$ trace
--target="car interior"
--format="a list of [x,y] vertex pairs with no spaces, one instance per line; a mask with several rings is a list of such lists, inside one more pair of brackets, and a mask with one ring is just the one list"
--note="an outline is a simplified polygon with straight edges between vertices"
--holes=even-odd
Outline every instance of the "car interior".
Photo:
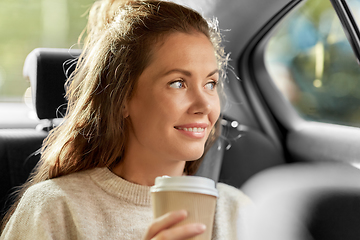
[[[225,1],[199,1],[197,5],[190,1],[180,1],[198,10],[208,17],[217,16],[221,29],[228,29],[224,33],[226,51],[231,53],[231,61],[225,84],[227,103],[222,112],[222,135],[207,153],[196,175],[202,176],[240,188],[252,199],[257,207],[252,224],[249,229],[251,239],[358,239],[360,219],[360,173],[357,167],[360,162],[360,129],[351,123],[341,124],[332,119],[321,121],[317,115],[313,118],[303,113],[288,99],[277,85],[266,61],[266,53],[269,43],[285,21],[291,22],[289,17],[310,2],[315,5],[314,0],[305,1],[297,0],[229,0]],[[38,119],[43,121],[34,128],[22,128],[0,129],[0,214],[4,214],[12,201],[11,195],[28,177],[40,158],[42,142],[52,128],[60,124],[66,111],[65,82],[73,70],[81,50],[77,49],[49,48],[37,48],[28,54],[23,67],[23,75],[30,81],[32,92],[32,99]],[[327,5],[333,4],[328,0],[324,0]]]

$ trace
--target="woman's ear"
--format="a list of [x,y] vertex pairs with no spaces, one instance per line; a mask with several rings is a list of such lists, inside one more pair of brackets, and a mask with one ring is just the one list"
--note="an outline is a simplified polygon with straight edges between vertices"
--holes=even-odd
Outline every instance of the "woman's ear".
[[125,101],[124,106],[123,104],[122,109],[123,117],[126,118],[129,116],[128,105],[128,101]]

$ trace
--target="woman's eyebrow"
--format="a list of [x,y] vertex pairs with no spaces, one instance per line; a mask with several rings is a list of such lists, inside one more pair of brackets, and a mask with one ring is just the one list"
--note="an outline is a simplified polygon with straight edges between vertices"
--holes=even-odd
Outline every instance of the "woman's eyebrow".
[[191,76],[191,72],[187,71],[188,70],[178,69],[173,69],[169,71],[167,71],[164,75],[164,76],[174,73],[179,72],[177,73],[181,73],[189,77]]
[[220,72],[219,69],[217,69],[213,70],[213,71],[209,73],[207,77],[209,77],[215,74]]
[[[191,72],[188,71],[183,69],[173,69],[169,71],[168,71],[163,75],[165,76],[171,74],[175,72],[175,73],[178,72],[183,74],[189,77],[191,77],[192,73],[191,75]],[[219,71],[220,70],[216,69],[214,70],[207,75],[207,77],[209,77],[217,73],[219,73]]]

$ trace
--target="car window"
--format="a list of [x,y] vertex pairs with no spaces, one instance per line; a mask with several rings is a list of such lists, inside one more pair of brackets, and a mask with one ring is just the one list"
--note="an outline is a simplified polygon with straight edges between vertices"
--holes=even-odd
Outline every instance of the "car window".
[[360,0],[348,0],[346,1],[349,7],[351,12],[352,12],[353,17],[354,17],[357,24],[359,27],[360,21]]
[[[268,42],[265,53],[265,65],[276,86],[302,117],[308,120],[354,126],[360,126],[360,67],[357,63],[355,56],[341,26],[340,22],[329,0],[308,0],[294,11],[284,20],[280,24]],[[360,0],[352,0],[348,2],[354,15],[360,16]]]
[[93,0],[78,0],[74,1],[60,0],[2,0],[0,3],[0,105],[0,125],[5,122],[13,123],[15,121],[29,121],[36,118],[35,112],[29,112],[29,108],[24,103],[28,96],[30,83],[23,78],[22,71],[25,58],[33,49],[41,47],[62,48],[79,48],[77,41],[79,35],[85,27],[87,19],[85,14],[93,2]]

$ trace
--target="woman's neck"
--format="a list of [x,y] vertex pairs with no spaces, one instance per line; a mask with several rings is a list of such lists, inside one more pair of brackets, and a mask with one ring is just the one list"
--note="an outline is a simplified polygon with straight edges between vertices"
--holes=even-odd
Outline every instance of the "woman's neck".
[[142,185],[149,186],[154,185],[155,179],[156,177],[165,175],[172,176],[179,176],[183,175],[183,171],[185,166],[185,161],[163,162],[158,161],[158,162],[151,161],[148,159],[143,159],[123,158],[121,162],[114,167],[111,171],[115,174],[124,179],[130,182]]

